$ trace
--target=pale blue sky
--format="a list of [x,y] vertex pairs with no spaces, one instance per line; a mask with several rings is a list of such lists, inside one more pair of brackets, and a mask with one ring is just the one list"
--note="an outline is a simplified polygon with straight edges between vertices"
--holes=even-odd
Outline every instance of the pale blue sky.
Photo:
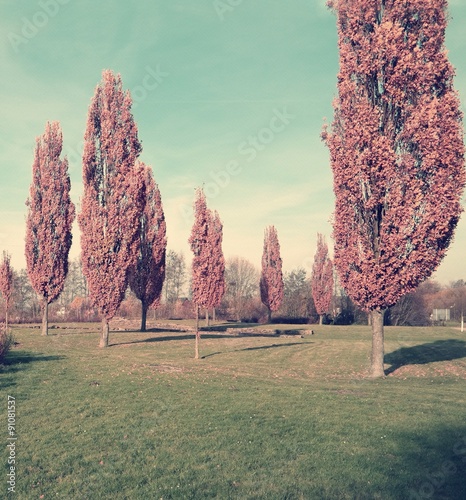
[[[131,90],[135,101],[134,114],[144,148],[140,159],[152,167],[162,195],[167,222],[168,246],[191,257],[187,241],[192,223],[192,205],[195,188],[204,183],[209,207],[218,211],[224,223],[224,255],[241,255],[260,267],[264,227],[272,224],[277,226],[285,271],[300,266],[310,271],[318,231],[330,240],[333,203],[332,181],[328,153],[319,136],[325,116],[331,122],[338,59],[335,18],[325,7],[325,0],[138,0],[131,2],[103,0],[0,0],[0,66],[1,70],[0,107],[3,116],[0,125],[0,250],[10,251],[14,268],[24,267],[25,201],[28,195],[35,138],[43,133],[46,121],[60,120],[64,136],[64,153],[69,156],[73,201],[78,205],[82,190],[80,154],[89,103],[104,67],[121,73],[124,87]],[[466,97],[466,1],[454,0],[449,2],[451,18],[447,35],[447,47],[457,71],[456,85],[464,105]],[[451,250],[435,276],[442,282],[466,277],[464,255],[466,244],[466,222],[461,222]],[[75,230],[72,257],[79,255],[79,231]]]

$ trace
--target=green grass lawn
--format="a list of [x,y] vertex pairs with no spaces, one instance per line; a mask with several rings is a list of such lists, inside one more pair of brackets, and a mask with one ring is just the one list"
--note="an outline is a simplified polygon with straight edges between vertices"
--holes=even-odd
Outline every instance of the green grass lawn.
[[[51,329],[49,337],[41,337],[38,328],[14,327],[17,344],[11,351],[4,366],[0,366],[1,435],[3,439],[3,471],[0,498],[7,498],[7,396],[16,398],[16,498],[115,499],[392,499],[417,498],[466,499],[466,335],[452,328],[386,328],[386,368],[389,375],[383,380],[366,380],[370,350],[369,327],[313,327],[316,335],[275,337],[261,335],[246,337],[232,336],[221,326],[204,334],[200,345],[202,360],[194,361],[194,336],[189,332],[164,330],[111,332],[109,349],[98,349],[98,325],[87,324]],[[290,325],[273,325],[273,329],[290,329]]]

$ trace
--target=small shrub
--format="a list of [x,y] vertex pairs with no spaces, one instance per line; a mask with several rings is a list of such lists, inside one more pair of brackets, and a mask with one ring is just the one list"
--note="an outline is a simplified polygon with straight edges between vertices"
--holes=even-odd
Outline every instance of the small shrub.
[[0,363],[2,363],[10,348],[13,344],[14,340],[12,334],[6,331],[4,326],[3,326],[0,333]]
[[[354,323],[355,322],[355,318],[353,313],[349,311],[343,311],[337,315],[334,320],[333,324],[338,325],[350,325]],[[366,323],[367,325],[367,321],[366,319]]]
[[257,323],[259,322],[259,318],[257,317],[249,317],[245,318],[241,318],[240,321],[242,323]]
[[278,316],[276,317],[272,317],[272,324],[309,324],[309,318],[305,317],[294,317],[282,316]]

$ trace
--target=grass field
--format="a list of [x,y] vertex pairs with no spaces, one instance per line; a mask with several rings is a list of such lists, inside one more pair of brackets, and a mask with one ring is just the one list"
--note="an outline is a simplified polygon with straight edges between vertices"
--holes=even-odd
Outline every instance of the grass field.
[[[52,329],[48,337],[41,337],[38,328],[17,327],[13,329],[17,343],[0,369],[0,427],[3,440],[1,498],[8,498],[7,396],[15,397],[16,422],[15,463],[15,498],[118,499],[396,499],[413,498],[466,499],[466,335],[452,328],[386,328],[386,367],[388,375],[384,380],[366,380],[370,349],[369,327],[313,327],[315,335],[274,337],[265,335],[233,336],[221,325],[203,335],[200,346],[202,359],[195,362],[193,334],[165,327],[142,334],[135,331],[111,332],[109,349],[98,349],[98,324],[68,325]],[[272,326],[284,330],[291,326]]]

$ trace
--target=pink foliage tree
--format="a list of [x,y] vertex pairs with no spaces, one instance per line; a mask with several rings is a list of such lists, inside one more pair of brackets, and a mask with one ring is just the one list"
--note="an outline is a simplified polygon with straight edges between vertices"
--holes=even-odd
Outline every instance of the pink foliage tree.
[[141,302],[142,308],[141,331],[146,331],[146,323],[148,307],[158,307],[165,276],[166,240],[166,225],[159,188],[155,182],[150,167],[141,164],[143,175],[144,209],[140,216],[138,238],[138,251],[137,260],[129,275],[129,284],[132,291]]
[[442,259],[450,243],[461,212],[460,200],[465,182],[463,135],[459,99],[453,88],[454,71],[448,60],[444,44],[446,21],[446,0],[377,1],[371,0],[335,0],[328,3],[336,11],[339,40],[340,66],[334,121],[330,132],[324,129],[323,137],[330,150],[336,200],[334,222],[334,260],[340,281],[350,297],[371,315],[372,335],[371,376],[376,377],[384,376],[383,314],[385,309],[413,290],[434,271]]
[[217,213],[214,213],[207,208],[205,195],[202,189],[197,189],[194,207],[195,218],[189,241],[193,253],[192,272],[192,297],[196,307],[196,330],[195,359],[199,359],[199,308],[216,307],[220,302],[224,293],[224,272],[225,264],[221,247],[223,226]]
[[334,283],[333,274],[333,264],[328,254],[328,246],[322,234],[317,234],[317,249],[314,258],[311,280],[312,295],[317,313],[319,314],[319,322],[321,326],[323,322],[323,315],[329,312],[333,294],[333,287]]
[[97,86],[89,108],[83,155],[83,174],[84,194],[82,200],[82,210],[78,218],[81,230],[82,264],[92,303],[99,311],[102,317],[102,328],[100,347],[108,347],[109,321],[113,318],[123,299],[128,283],[129,269],[137,263],[139,223],[143,207],[143,199],[142,172],[136,161],[142,149],[138,137],[137,127],[131,112],[132,101],[129,92],[122,89],[121,77],[105,69],[100,85]]
[[212,308],[214,309],[220,305],[225,292],[225,261],[222,248],[223,232],[223,225],[217,212],[209,211],[208,230],[208,245],[210,249],[208,264],[209,293],[208,294],[207,308]]
[[62,151],[62,134],[59,122],[46,123],[45,133],[37,139],[32,170],[32,180],[29,197],[27,201],[28,211],[26,226],[26,239],[25,252],[29,279],[33,288],[41,299],[42,309],[42,335],[48,335],[48,305],[58,298],[63,289],[68,271],[68,256],[72,241],[72,226],[75,216],[75,209],[70,197],[70,179],[68,173],[68,160],[59,158]]
[[266,228],[264,236],[264,243],[262,259],[262,269],[260,281],[260,291],[262,303],[267,307],[268,313],[268,321],[270,324],[272,312],[278,310],[283,300],[284,294],[284,287],[282,269],[282,260],[280,254],[280,248],[277,231],[273,225]]
[[12,292],[13,292],[13,270],[11,266],[11,257],[9,253],[4,251],[2,261],[0,265],[0,292],[1,292],[5,302],[5,331],[8,332],[8,322],[9,304]]

